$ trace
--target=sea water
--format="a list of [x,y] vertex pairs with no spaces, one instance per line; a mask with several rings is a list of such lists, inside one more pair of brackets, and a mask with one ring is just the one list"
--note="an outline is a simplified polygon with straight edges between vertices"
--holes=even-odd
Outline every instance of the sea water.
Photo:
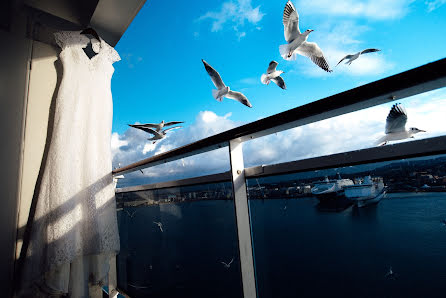
[[[441,221],[446,218],[446,193],[399,193],[389,194],[379,204],[358,209],[353,207],[338,212],[318,208],[318,199],[312,198],[250,200],[250,207],[257,288],[259,297],[446,297],[446,227]],[[209,200],[205,201],[176,203],[139,207],[128,207],[118,213],[121,241],[121,252],[118,258],[118,272],[119,286],[133,297],[242,297],[241,279],[234,206],[233,200]],[[222,262],[228,263],[235,258],[228,269]],[[162,222],[162,232],[155,222]],[[391,267],[394,274],[388,274]]]

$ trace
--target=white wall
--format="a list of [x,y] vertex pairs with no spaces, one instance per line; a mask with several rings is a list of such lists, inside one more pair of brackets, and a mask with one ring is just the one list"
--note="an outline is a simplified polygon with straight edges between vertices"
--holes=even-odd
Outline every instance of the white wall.
[[27,223],[28,217],[36,183],[39,173],[45,148],[48,129],[48,123],[52,121],[52,112],[50,115],[50,108],[56,91],[56,87],[58,80],[57,65],[60,71],[59,63],[55,64],[58,58],[58,49],[49,45],[34,40],[33,44],[31,68],[29,80],[29,91],[25,124],[25,131],[22,180],[21,187],[20,205],[18,223],[17,256],[18,257],[21,249],[23,232]]

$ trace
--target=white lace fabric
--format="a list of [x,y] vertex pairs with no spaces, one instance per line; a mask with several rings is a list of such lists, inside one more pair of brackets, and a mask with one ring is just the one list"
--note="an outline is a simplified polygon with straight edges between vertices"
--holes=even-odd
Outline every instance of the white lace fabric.
[[[63,74],[56,101],[54,124],[46,162],[42,177],[31,235],[22,277],[22,287],[40,280],[44,276],[65,267],[79,257],[86,256],[115,255],[119,250],[119,237],[117,225],[116,206],[113,186],[110,143],[112,123],[112,107],[111,78],[114,71],[112,64],[121,59],[115,49],[102,40],[92,45],[99,53],[90,59],[83,50],[91,40],[77,31],[64,31],[55,33],[55,40],[62,49],[60,57],[63,67]],[[66,293],[66,282],[65,280],[61,289],[56,289]],[[104,276],[98,276],[94,282],[99,282]]]

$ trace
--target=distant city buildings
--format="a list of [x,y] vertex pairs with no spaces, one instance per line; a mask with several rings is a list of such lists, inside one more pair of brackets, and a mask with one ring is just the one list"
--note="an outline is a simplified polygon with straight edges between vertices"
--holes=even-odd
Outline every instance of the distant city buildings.
[[[387,192],[446,192],[446,157],[441,157],[424,160],[400,161],[391,163],[373,170],[361,171],[351,174],[346,174],[341,172],[342,177],[354,180],[360,177],[371,174],[375,176],[383,177],[384,183],[387,187]],[[116,195],[118,206],[119,207],[162,204],[180,202],[186,202],[206,200],[232,200],[232,187],[229,182],[171,188],[118,193]],[[298,174],[288,176],[283,181],[277,182],[277,177],[272,181],[267,177],[261,179],[261,184],[257,178],[256,183],[248,182],[248,186],[247,190],[249,199],[275,199],[307,197],[311,196],[311,190],[313,183],[325,179],[324,175],[317,177],[301,179]]]

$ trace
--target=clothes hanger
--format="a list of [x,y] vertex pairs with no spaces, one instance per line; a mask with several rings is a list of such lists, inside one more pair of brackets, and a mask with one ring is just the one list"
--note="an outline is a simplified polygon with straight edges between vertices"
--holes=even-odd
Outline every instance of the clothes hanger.
[[88,28],[84,29],[84,30],[80,32],[80,34],[84,34],[87,35],[87,34],[91,35],[97,39],[99,41],[101,41],[97,32],[92,28]]

